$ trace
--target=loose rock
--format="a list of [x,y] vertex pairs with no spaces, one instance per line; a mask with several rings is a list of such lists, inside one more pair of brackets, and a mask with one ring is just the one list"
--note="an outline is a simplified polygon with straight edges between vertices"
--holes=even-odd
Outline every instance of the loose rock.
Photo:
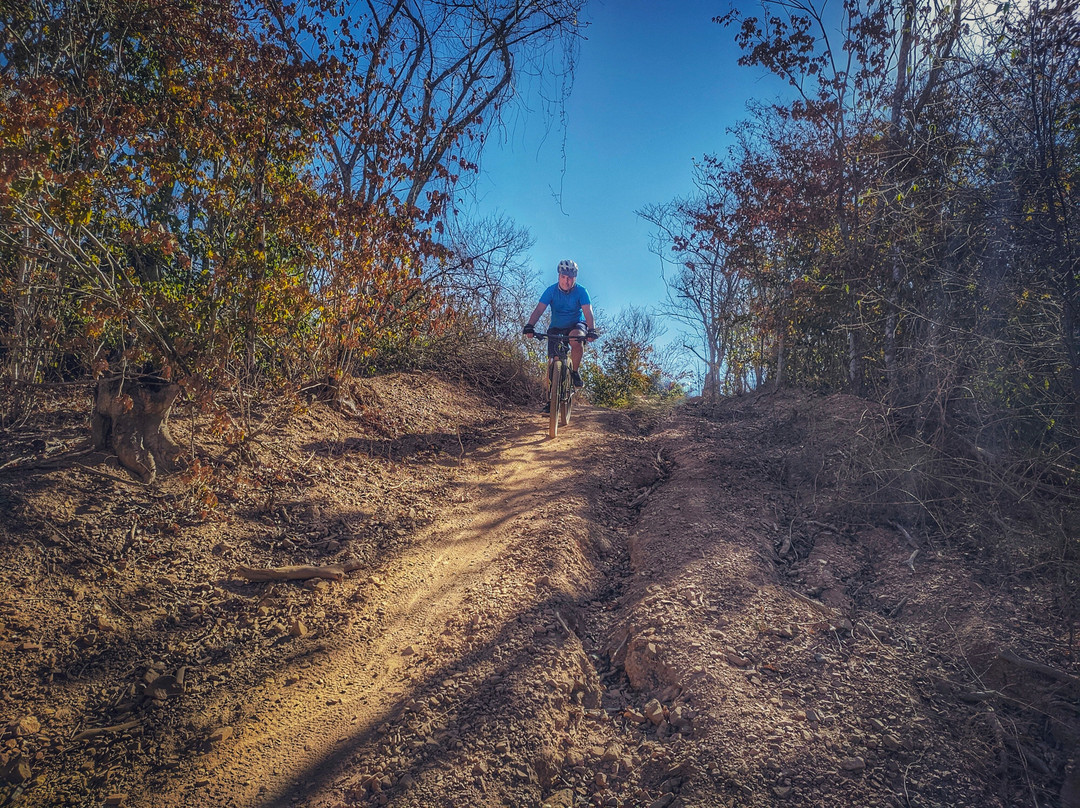
[[663,722],[665,718],[663,708],[658,700],[652,699],[644,706],[644,715],[653,725],[658,726]]
[[866,766],[865,760],[861,757],[857,756],[842,758],[840,765],[843,770],[851,772],[856,772],[864,770]]
[[31,736],[37,734],[41,729],[39,720],[32,716],[25,716],[16,721],[11,726],[12,733],[17,736]]

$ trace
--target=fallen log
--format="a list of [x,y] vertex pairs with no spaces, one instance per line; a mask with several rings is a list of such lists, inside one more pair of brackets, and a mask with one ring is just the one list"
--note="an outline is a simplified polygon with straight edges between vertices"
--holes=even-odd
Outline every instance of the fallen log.
[[257,582],[276,581],[307,580],[316,578],[340,582],[346,573],[354,571],[362,566],[361,562],[353,561],[319,566],[303,565],[298,565],[270,568],[253,568],[242,566],[236,567],[233,573],[249,581]]

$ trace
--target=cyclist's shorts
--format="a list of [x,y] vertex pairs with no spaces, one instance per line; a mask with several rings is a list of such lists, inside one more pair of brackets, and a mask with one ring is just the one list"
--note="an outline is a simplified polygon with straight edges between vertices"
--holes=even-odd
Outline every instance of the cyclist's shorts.
[[[575,325],[567,327],[553,328],[555,327],[548,327],[547,334],[568,335],[573,331],[578,330],[582,332],[582,337],[587,331],[587,323],[580,322]],[[558,356],[556,349],[557,341],[548,339],[548,358]]]

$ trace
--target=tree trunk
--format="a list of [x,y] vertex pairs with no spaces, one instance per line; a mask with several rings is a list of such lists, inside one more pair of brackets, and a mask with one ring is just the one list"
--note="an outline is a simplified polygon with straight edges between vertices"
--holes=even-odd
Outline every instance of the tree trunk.
[[900,308],[900,288],[903,276],[899,246],[895,244],[890,247],[890,274],[886,282],[885,303],[886,316],[883,338],[883,350],[885,371],[887,386],[888,403],[892,406],[907,402],[900,402],[900,369],[898,335]]
[[855,395],[861,396],[865,394],[863,362],[863,352],[861,335],[856,329],[852,328],[847,331],[848,359],[848,381],[850,391]]
[[181,450],[173,441],[169,432],[168,419],[172,405],[180,391],[179,385],[154,377],[143,377],[138,380],[122,376],[99,380],[97,385],[92,423],[92,436],[94,447],[112,450],[121,464],[145,483],[153,482],[159,470],[170,471],[174,469]]
[[777,340],[776,353],[774,387],[779,390],[783,385],[784,381],[785,363],[785,335],[780,334]]
[[23,232],[22,244],[17,254],[16,267],[15,300],[12,308],[13,326],[8,349],[8,376],[13,385],[13,393],[9,412],[0,415],[6,415],[12,423],[20,421],[32,407],[33,395],[31,385],[36,381],[44,350],[44,341],[40,328],[34,329],[34,306],[32,277],[34,260],[31,256],[30,230],[27,226]]

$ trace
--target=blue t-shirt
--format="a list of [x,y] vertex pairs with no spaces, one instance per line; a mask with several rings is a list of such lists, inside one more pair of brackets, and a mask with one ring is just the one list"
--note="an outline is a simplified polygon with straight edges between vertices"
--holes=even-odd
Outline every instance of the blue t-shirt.
[[551,321],[550,326],[554,328],[566,328],[584,321],[582,305],[591,305],[591,300],[587,291],[583,286],[577,284],[568,292],[563,292],[557,283],[548,287],[540,297],[540,302],[551,307]]

